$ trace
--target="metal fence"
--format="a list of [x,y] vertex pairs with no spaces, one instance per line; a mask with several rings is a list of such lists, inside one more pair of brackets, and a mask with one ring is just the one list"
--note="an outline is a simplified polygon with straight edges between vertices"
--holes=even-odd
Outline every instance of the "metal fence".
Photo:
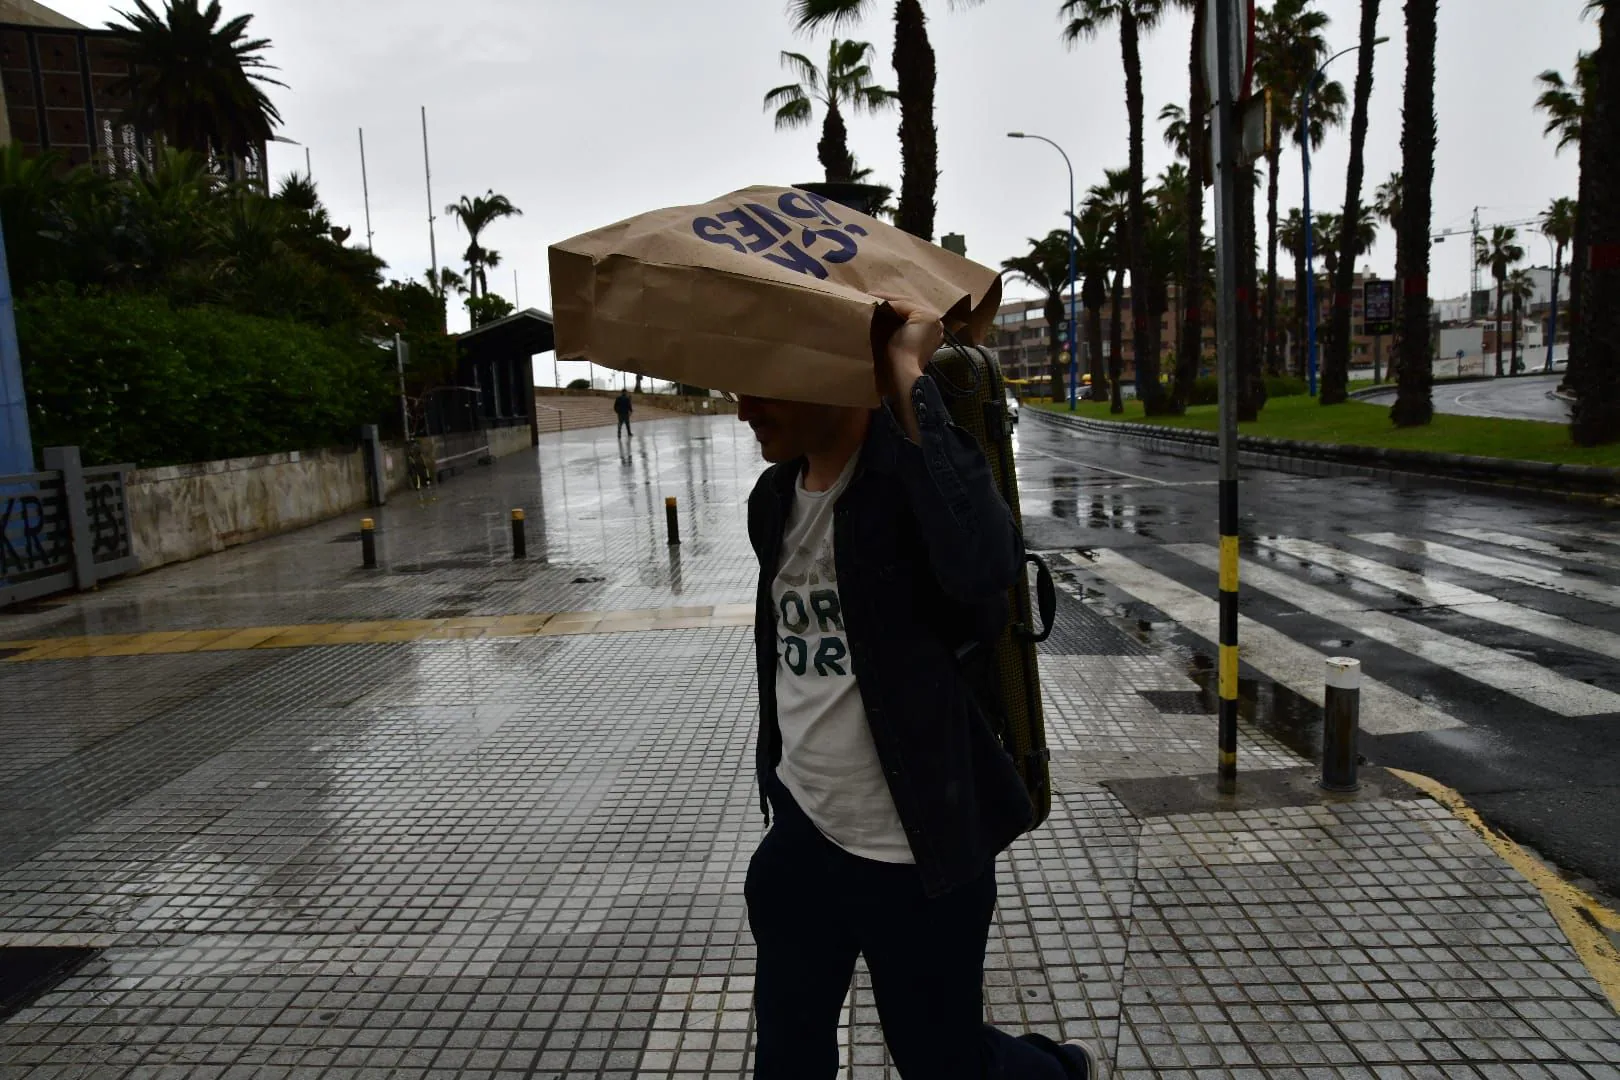
[[102,580],[138,569],[138,559],[134,556],[125,492],[125,480],[133,465],[122,465],[82,468],[78,447],[48,448],[44,454],[45,472],[0,476],[0,608],[69,589],[89,590]]

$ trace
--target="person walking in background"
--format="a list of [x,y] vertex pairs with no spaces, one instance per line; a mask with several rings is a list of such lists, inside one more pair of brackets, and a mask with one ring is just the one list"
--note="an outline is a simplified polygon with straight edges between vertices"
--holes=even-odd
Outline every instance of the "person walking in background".
[[1032,1033],[1016,1037],[984,1024],[984,960],[996,898],[995,858],[1034,821],[1032,800],[974,693],[972,675],[1008,618],[1007,596],[1024,558],[1020,537],[983,454],[970,435],[950,424],[944,398],[923,369],[944,337],[939,317],[898,300],[890,303],[908,321],[895,332],[876,368],[883,405],[875,411],[741,396],[738,409],[771,464],[748,499],[748,531],[760,565],[755,624],[760,722],[755,762],[763,812],[776,814],[748,869],[744,895],[757,952],[754,992],[757,1080],[832,1080],[839,1071],[838,1022],[858,956],[865,956],[886,1044],[904,1080],[1097,1080],[1099,1066],[1090,1048]]
[[631,398],[627,390],[621,390],[621,394],[615,399],[614,410],[618,417],[617,434],[629,435],[631,433],[630,420],[633,407]]

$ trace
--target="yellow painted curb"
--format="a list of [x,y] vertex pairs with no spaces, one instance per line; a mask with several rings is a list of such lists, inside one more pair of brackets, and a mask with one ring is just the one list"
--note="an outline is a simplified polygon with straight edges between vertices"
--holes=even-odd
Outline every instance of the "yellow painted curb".
[[440,619],[410,619],[193,630],[0,641],[0,650],[21,650],[0,660],[4,664],[121,656],[143,656],[190,652],[293,649],[321,646],[596,634],[729,627],[753,623],[752,605],[720,605],[617,610],[472,616]]
[[1620,953],[1604,930],[1620,931],[1620,914],[1604,906],[1588,893],[1569,882],[1532,853],[1488,825],[1459,792],[1423,774],[1391,768],[1387,771],[1431,796],[1477,832],[1497,854],[1536,887],[1581,960],[1615,1008],[1620,1013]]

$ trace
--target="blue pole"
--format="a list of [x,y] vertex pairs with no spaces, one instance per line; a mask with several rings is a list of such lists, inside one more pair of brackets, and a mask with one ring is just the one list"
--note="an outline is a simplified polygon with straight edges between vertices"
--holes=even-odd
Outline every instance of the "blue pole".
[[30,473],[34,471],[34,460],[15,323],[14,306],[3,232],[0,227],[0,475]]
[[[1555,273],[1552,287],[1551,306],[1546,359],[1544,371],[1549,373],[1553,370],[1559,305],[1559,289],[1560,283]],[[1561,252],[1555,250],[1555,264],[1561,263]]]
[[1306,279],[1304,283],[1306,298],[1308,394],[1313,397],[1317,395],[1317,317],[1314,278],[1314,262],[1313,225],[1310,200],[1310,132],[1308,119],[1309,97],[1315,81],[1314,75],[1302,91],[1300,140],[1302,151],[1303,185],[1303,222],[1305,253]]

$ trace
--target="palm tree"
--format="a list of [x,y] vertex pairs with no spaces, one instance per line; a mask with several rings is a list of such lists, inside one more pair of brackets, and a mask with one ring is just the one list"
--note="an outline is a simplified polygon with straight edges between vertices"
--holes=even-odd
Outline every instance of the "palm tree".
[[[896,93],[901,115],[899,130],[902,162],[901,194],[895,220],[898,228],[926,240],[933,240],[938,174],[937,133],[934,120],[935,56],[927,34],[926,19],[920,0],[895,0],[895,44],[890,58],[896,73]],[[862,18],[871,6],[870,0],[791,0],[790,10],[798,31],[808,31],[827,25],[834,29]],[[968,6],[980,0],[957,0],[958,6]]]
[[143,131],[160,132],[171,147],[228,160],[226,172],[234,177],[237,161],[255,158],[283,120],[263,87],[286,85],[264,73],[275,68],[263,57],[270,41],[246,36],[253,17],[245,14],[223,23],[219,0],[210,0],[205,9],[199,0],[167,0],[161,16],[144,0],[135,0],[135,11],[116,11],[125,23],[108,22],[107,28],[123,37],[131,72],[108,89],[113,95],[129,99],[127,118]]
[[1431,255],[1432,192],[1436,138],[1435,87],[1438,0],[1406,0],[1406,72],[1403,101],[1401,192],[1396,257],[1400,280],[1396,290],[1401,320],[1397,342],[1398,392],[1390,416],[1396,427],[1427,425],[1432,419],[1433,364],[1431,350],[1428,279]]
[[1075,217],[1077,249],[1077,268],[1083,282],[1081,297],[1086,316],[1086,342],[1091,380],[1090,398],[1097,401],[1109,392],[1110,380],[1105,363],[1102,330],[1102,310],[1108,299],[1108,279],[1111,267],[1118,261],[1110,228],[1103,213],[1089,211]]
[[1064,374],[1060,333],[1067,323],[1065,301],[1065,293],[1070,283],[1069,234],[1067,230],[1053,230],[1044,239],[1029,239],[1030,250],[1025,254],[1004,260],[1001,265],[1005,273],[1044,292],[1043,312],[1048,328],[1047,342],[1052,401],[1064,399]]
[[1110,23],[1118,24],[1126,87],[1126,100],[1129,128],[1129,197],[1126,235],[1133,292],[1139,299],[1133,306],[1133,339],[1139,392],[1149,415],[1163,409],[1158,378],[1158,324],[1148,318],[1148,307],[1140,302],[1150,277],[1145,203],[1144,156],[1144,113],[1140,37],[1154,29],[1171,4],[1170,0],[1065,0],[1059,14],[1068,20],[1063,36],[1069,44],[1095,37]]
[[1282,367],[1277,337],[1277,303],[1278,193],[1280,166],[1285,133],[1298,148],[1307,137],[1313,152],[1321,146],[1329,128],[1342,124],[1345,101],[1344,86],[1333,80],[1314,87],[1309,100],[1309,133],[1300,131],[1305,88],[1329,53],[1323,33],[1331,20],[1325,13],[1311,9],[1312,0],[1279,0],[1271,9],[1260,9],[1256,19],[1256,75],[1261,85],[1271,93],[1271,127],[1268,158],[1267,272],[1263,335],[1267,371],[1278,375]]
[[1620,187],[1616,187],[1620,163],[1620,4],[1589,0],[1585,12],[1598,14],[1600,42],[1593,59],[1591,97],[1581,128],[1581,182],[1575,262],[1588,264],[1581,280],[1580,317],[1573,321],[1579,345],[1573,347],[1569,381],[1575,397],[1570,434],[1577,444],[1587,446],[1620,440],[1620,256]]
[[[1557,137],[1555,154],[1559,154],[1572,145],[1583,154],[1582,133],[1596,81],[1595,56],[1585,52],[1578,54],[1572,79],[1567,80],[1556,70],[1543,71],[1536,80],[1542,89],[1534,105],[1548,117],[1543,134]],[[1576,200],[1577,208],[1569,269],[1571,294],[1568,312],[1570,331],[1569,357],[1564,382],[1566,386],[1574,381],[1581,365],[1583,336],[1577,333],[1582,307],[1584,273],[1586,265],[1586,233],[1581,213],[1586,191],[1578,186]]]
[[1534,297],[1536,289],[1534,280],[1528,271],[1523,269],[1515,269],[1508,277],[1505,284],[1505,291],[1512,304],[1513,332],[1513,350],[1510,365],[1510,373],[1519,374],[1524,368],[1522,346],[1523,305]]
[[1508,226],[1494,226],[1490,237],[1480,236],[1475,237],[1475,265],[1489,269],[1496,283],[1497,293],[1495,326],[1496,330],[1495,373],[1499,378],[1504,374],[1502,361],[1503,351],[1502,321],[1505,283],[1510,269],[1524,257],[1524,250],[1516,244],[1517,232],[1515,228]]
[[856,162],[848,147],[847,130],[840,106],[847,103],[852,113],[876,113],[893,104],[894,93],[874,83],[871,61],[875,51],[870,43],[832,38],[825,69],[820,69],[805,54],[782,51],[781,64],[797,76],[798,81],[774,88],[764,96],[764,109],[773,110],[776,130],[809,126],[816,102],[825,109],[821,137],[816,149],[828,183],[853,181]]
[[1337,272],[1333,276],[1332,332],[1329,338],[1329,351],[1323,371],[1320,400],[1323,405],[1342,403],[1348,398],[1348,376],[1351,348],[1352,288],[1356,257],[1359,253],[1357,231],[1362,220],[1361,188],[1363,180],[1368,104],[1372,87],[1379,0],[1362,0],[1357,75],[1355,83],[1344,208],[1336,241],[1340,256]]
[[[1401,173],[1397,171],[1391,174],[1388,180],[1377,188],[1374,196],[1373,209],[1376,216],[1391,228],[1398,238],[1401,226],[1402,182]],[[1398,286],[1394,289],[1392,317],[1394,323],[1399,327],[1401,299]],[[1395,280],[1397,284],[1404,281],[1405,277],[1398,243],[1395,270]],[[1396,359],[1399,351],[1397,345],[1397,354],[1392,356],[1388,375],[1391,380],[1396,379]]]
[[1162,108],[1158,118],[1165,124],[1164,140],[1186,164],[1186,182],[1181,216],[1183,249],[1178,294],[1177,350],[1171,410],[1179,412],[1189,403],[1197,377],[1202,356],[1204,277],[1203,270],[1204,181],[1209,175],[1206,115],[1209,111],[1209,97],[1204,72],[1203,53],[1206,4],[1194,5],[1189,66],[1189,100],[1186,110],[1172,103]]
[[490,191],[482,196],[470,197],[463,195],[458,203],[447,206],[445,212],[455,218],[469,235],[469,245],[464,257],[468,267],[467,280],[470,298],[474,299],[488,294],[486,270],[498,264],[498,254],[480,247],[479,241],[482,231],[496,221],[513,216],[521,216],[522,212],[507,197]]
[[1304,377],[1308,363],[1306,337],[1308,315],[1305,306],[1306,241],[1302,214],[1300,208],[1293,208],[1279,225],[1278,238],[1280,246],[1295,259],[1295,293],[1292,307],[1293,319],[1293,355],[1292,372],[1298,377]]
[[1105,171],[1106,183],[1090,187],[1082,213],[1095,219],[1108,236],[1109,268],[1112,272],[1109,301],[1110,305],[1110,331],[1108,377],[1112,413],[1122,413],[1124,408],[1121,385],[1124,346],[1123,337],[1124,282],[1127,268],[1126,240],[1128,229],[1130,175],[1128,170],[1109,169]]
[[1551,371],[1553,351],[1556,345],[1556,335],[1564,252],[1573,240],[1576,225],[1577,205],[1573,198],[1561,197],[1553,200],[1543,215],[1541,230],[1555,245],[1555,261],[1551,286],[1551,315],[1548,333],[1549,350],[1545,370]]

